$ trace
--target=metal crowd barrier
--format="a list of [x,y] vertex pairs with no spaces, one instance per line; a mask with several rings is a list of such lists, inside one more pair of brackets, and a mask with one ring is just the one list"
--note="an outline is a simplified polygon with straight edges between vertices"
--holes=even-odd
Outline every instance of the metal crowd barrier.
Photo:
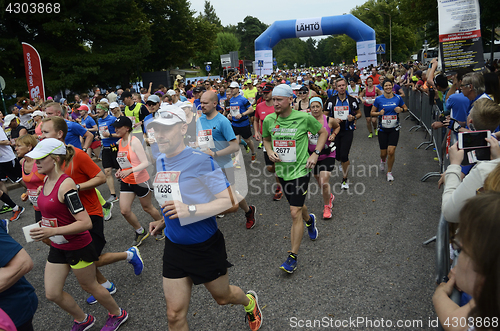
[[442,128],[435,130],[432,129],[432,123],[438,119],[440,112],[439,108],[435,105],[430,105],[428,94],[418,91],[414,91],[410,88],[402,87],[405,94],[404,100],[410,111],[410,115],[406,119],[413,117],[417,123],[417,124],[410,128],[409,131],[424,129],[426,133],[424,139],[428,137],[429,139],[420,143],[417,148],[424,146],[426,150],[432,147],[436,152],[437,156],[436,158],[439,163],[440,171],[436,172],[430,172],[424,175],[421,179],[422,182],[432,177],[440,177],[445,168],[446,152],[446,147],[443,142],[447,128]]

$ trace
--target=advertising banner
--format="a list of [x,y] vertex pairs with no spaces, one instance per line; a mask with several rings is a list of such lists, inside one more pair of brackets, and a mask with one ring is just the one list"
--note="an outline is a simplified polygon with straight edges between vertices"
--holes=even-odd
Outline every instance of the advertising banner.
[[448,74],[454,74],[459,68],[470,68],[474,71],[479,71],[484,69],[484,63],[482,42],[480,26],[480,10],[478,0],[438,0],[439,29],[440,54],[443,70]]
[[368,41],[362,41],[356,43],[357,50],[358,64],[358,69],[367,68],[370,64],[377,65],[376,42],[375,40],[370,40]]
[[262,50],[258,51],[255,51],[255,63],[259,64],[258,65],[257,67],[254,67],[254,73],[261,77],[264,75],[271,75],[273,71],[273,51],[271,50]]
[[45,95],[43,77],[42,66],[40,57],[38,53],[34,47],[29,44],[23,42],[22,44],[24,57],[25,69],[28,88],[31,100],[38,98],[45,101]]

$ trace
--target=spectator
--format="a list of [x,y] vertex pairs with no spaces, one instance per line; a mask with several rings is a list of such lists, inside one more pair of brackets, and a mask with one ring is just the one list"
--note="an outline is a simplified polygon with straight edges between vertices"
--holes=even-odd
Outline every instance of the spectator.
[[24,135],[28,134],[27,130],[24,126],[20,125],[20,119],[16,116],[12,114],[10,114],[5,117],[4,123],[4,127],[9,127],[10,129],[10,138],[11,146],[14,147],[16,139]]

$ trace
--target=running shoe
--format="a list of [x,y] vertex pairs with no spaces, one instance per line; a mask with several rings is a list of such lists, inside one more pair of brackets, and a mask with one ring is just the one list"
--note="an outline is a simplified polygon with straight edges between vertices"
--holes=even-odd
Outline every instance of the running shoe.
[[256,207],[250,204],[248,213],[245,214],[246,218],[246,228],[248,229],[252,229],[255,225],[256,224],[255,217]]
[[235,169],[240,169],[241,167],[240,163],[235,159],[233,162],[233,167],[237,168]]
[[256,154],[254,154],[256,153],[252,154],[251,159],[251,161],[252,163],[256,161]]
[[283,195],[283,193],[281,189],[276,189],[273,199],[275,201],[280,201]]
[[279,268],[290,274],[294,272],[297,268],[297,262],[296,258],[292,257],[292,255],[289,255],[287,259]]
[[331,219],[332,215],[332,209],[329,205],[325,205],[324,208],[323,215],[323,219]]
[[9,220],[7,219],[1,219],[0,221],[2,222],[3,226],[5,228],[7,235],[9,232]]
[[311,224],[307,224],[306,222],[306,225],[310,239],[312,240],[316,240],[318,235],[318,231],[316,225],[316,220],[315,215],[311,213],[312,214],[309,214],[311,220]]
[[392,172],[387,172],[387,181],[390,182],[394,181],[394,176],[393,178]]
[[263,144],[261,141],[258,146],[258,149],[262,149],[263,145]]
[[257,293],[251,290],[247,292],[247,296],[249,295],[253,297],[255,304],[254,308],[252,312],[247,312],[246,315],[245,319],[247,319],[249,323],[249,326],[252,331],[256,331],[259,330],[259,329],[262,324],[263,317],[262,316],[260,308],[258,304],[258,298]]
[[216,218],[222,218],[226,215],[222,214],[220,214],[216,216],[218,217]]
[[18,210],[13,212],[13,216],[10,219],[11,222],[18,220],[20,216],[25,210],[25,208],[20,206],[17,207],[19,207]]
[[250,148],[247,144],[245,147],[245,148],[247,155],[250,151]]
[[116,195],[112,195],[105,201],[111,203],[119,201],[119,199]]
[[375,136],[378,136],[378,130],[379,132],[378,127],[375,131]]
[[9,206],[5,204],[4,204],[2,208],[1,210],[0,208],[0,214],[12,211],[12,208]]
[[139,251],[138,247],[134,246],[130,248],[127,251],[132,253],[133,255],[132,259],[128,262],[133,265],[135,275],[140,275],[142,272],[144,268],[144,264]]
[[371,131],[368,137],[369,138],[373,138],[373,134]]
[[78,322],[75,320],[71,331],[84,331],[88,330],[93,326],[95,322],[95,318],[92,315],[88,314],[86,320],[82,322]]
[[[111,294],[115,294],[117,290],[115,284],[113,283],[111,283],[111,288],[107,288],[108,292]],[[94,297],[93,295],[86,299],[88,304],[92,305],[98,302]]]
[[121,309],[121,313],[118,317],[118,315],[112,315],[108,313],[108,318],[105,325],[101,330],[102,331],[111,331],[118,330],[120,326],[126,322],[128,318],[128,313],[123,309]]
[[347,190],[349,189],[349,185],[347,181],[348,180],[343,180],[342,184],[341,185],[341,189]]
[[163,231],[161,233],[156,235],[155,238],[156,241],[161,241],[165,239],[165,235]]
[[335,197],[331,192],[329,202],[329,206],[332,210],[333,208],[334,203]]
[[107,221],[109,221],[111,219],[112,215],[113,202],[109,202],[110,206],[109,208],[105,208],[103,207],[104,220]]
[[139,247],[145,239],[149,237],[149,232],[148,232],[145,230],[143,230],[142,234],[137,234],[139,233],[135,232],[135,239],[131,246],[134,246]]
[[385,162],[381,160],[380,165],[379,167],[381,172],[385,171]]

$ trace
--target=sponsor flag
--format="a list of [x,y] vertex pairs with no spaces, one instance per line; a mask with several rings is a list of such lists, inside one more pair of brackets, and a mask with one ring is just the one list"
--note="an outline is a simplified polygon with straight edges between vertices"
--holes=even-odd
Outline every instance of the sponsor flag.
[[30,94],[30,99],[38,98],[45,101],[45,95],[43,77],[42,66],[40,57],[37,51],[34,47],[29,44],[22,42],[23,51],[24,59],[26,76],[29,94]]

